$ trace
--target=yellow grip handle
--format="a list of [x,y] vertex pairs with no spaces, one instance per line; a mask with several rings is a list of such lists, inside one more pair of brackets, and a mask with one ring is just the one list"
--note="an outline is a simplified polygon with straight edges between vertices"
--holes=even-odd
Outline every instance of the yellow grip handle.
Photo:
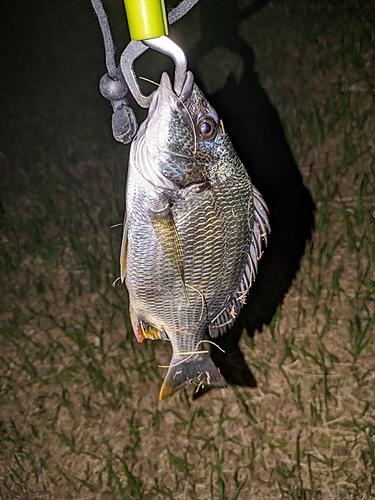
[[164,35],[168,35],[168,27],[166,14],[164,0],[124,0],[131,40],[141,40],[160,37]]

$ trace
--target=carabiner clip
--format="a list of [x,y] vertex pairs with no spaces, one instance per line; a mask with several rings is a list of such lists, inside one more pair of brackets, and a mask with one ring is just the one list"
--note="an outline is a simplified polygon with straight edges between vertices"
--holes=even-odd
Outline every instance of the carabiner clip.
[[187,70],[187,59],[185,54],[181,48],[174,42],[166,36],[140,41],[138,40],[130,42],[121,55],[120,64],[121,70],[124,76],[127,85],[134,98],[139,105],[144,108],[149,108],[153,97],[153,93],[147,96],[142,93],[140,88],[134,68],[134,61],[149,48],[151,48],[161,53],[170,57],[175,63],[175,72],[173,88],[177,95],[181,93],[185,79]]

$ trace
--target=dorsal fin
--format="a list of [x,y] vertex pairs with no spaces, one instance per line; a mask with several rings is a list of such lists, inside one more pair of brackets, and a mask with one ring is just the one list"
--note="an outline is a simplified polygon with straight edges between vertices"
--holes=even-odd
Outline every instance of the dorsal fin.
[[227,305],[219,315],[213,319],[208,328],[211,337],[216,337],[231,328],[246,301],[247,294],[255,279],[258,268],[258,262],[262,255],[262,244],[267,245],[267,236],[270,231],[268,216],[268,208],[258,190],[253,185],[254,207],[254,216],[252,240],[249,251],[246,265],[240,282],[234,295],[228,299]]

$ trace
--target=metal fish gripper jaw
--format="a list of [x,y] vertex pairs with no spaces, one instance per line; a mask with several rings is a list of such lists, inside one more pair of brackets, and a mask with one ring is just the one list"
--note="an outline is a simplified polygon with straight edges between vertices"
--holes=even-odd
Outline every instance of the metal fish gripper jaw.
[[[154,94],[144,95],[141,91],[134,68],[134,62],[142,54],[150,48],[170,57],[175,62],[174,91],[179,96],[182,90],[187,72],[187,59],[182,49],[165,35],[168,34],[167,23],[172,24],[186,15],[199,0],[183,0],[173,9],[168,13],[167,20],[162,0],[157,9],[160,19],[161,26],[157,26],[155,33],[153,23],[154,3],[135,0],[125,0],[125,7],[134,14],[133,10],[137,10],[137,14],[132,20],[132,29],[136,31],[136,35],[122,53],[119,67],[116,66],[115,55],[115,48],[107,16],[103,7],[102,0],[90,0],[97,15],[103,36],[106,59],[107,72],[102,78],[99,85],[102,95],[110,101],[113,108],[112,123],[112,131],[116,140],[125,144],[130,143],[135,136],[138,126],[136,116],[125,96],[129,90],[140,107],[146,108],[150,106]],[[141,22],[138,15],[142,18],[144,6],[151,9]]]
[[185,54],[181,48],[167,36],[160,36],[162,37],[139,41],[131,41],[123,52],[120,61],[120,66],[129,90],[138,104],[144,108],[149,108],[153,97],[153,93],[149,95],[144,95],[141,91],[134,68],[134,61],[149,48],[168,56],[174,61],[175,67],[174,81],[173,88],[177,95],[181,94],[187,71],[187,59]]

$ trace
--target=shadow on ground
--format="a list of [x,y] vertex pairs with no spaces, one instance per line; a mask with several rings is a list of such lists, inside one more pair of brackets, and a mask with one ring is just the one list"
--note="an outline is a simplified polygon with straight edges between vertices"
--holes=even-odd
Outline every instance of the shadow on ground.
[[[242,73],[239,78],[230,73],[223,88],[212,93],[206,92],[212,105],[219,111],[233,143],[254,184],[263,195],[269,207],[271,231],[268,247],[262,257],[258,275],[249,295],[247,303],[231,331],[215,341],[226,353],[214,348],[211,354],[215,363],[220,369],[228,383],[243,386],[256,387],[256,381],[246,364],[238,343],[244,328],[250,337],[265,324],[269,324],[290,286],[298,268],[307,242],[311,237],[314,224],[314,205],[309,192],[303,185],[302,178],[285,137],[279,115],[262,86],[254,68],[255,58],[252,50],[239,34],[239,26],[241,21],[261,8],[268,1],[258,1],[243,11],[227,0],[206,0],[200,4],[201,37],[189,55],[189,66],[195,74],[198,84],[205,90],[201,61],[209,58],[218,47],[241,58],[243,62]],[[202,395],[206,390],[200,390],[195,397]]]

